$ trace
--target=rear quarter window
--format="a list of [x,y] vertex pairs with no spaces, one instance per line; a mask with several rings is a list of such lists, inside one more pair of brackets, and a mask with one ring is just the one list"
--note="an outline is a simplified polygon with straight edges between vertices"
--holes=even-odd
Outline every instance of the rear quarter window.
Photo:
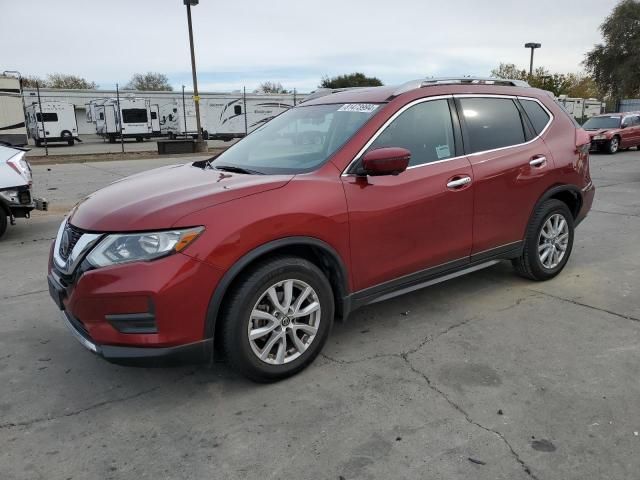
[[474,98],[463,98],[459,100],[465,125],[465,146],[468,153],[480,152],[525,143],[525,134],[520,112],[511,98]]
[[550,121],[550,116],[542,106],[538,102],[531,100],[520,99],[520,102],[535,131],[536,135],[540,135]]

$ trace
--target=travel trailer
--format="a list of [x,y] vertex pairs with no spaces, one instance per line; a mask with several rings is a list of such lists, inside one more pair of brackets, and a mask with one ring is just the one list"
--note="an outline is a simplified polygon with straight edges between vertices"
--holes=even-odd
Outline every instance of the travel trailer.
[[573,117],[581,123],[592,117],[603,113],[606,104],[594,98],[587,99],[579,98],[571,98],[564,95],[560,95],[557,100]]
[[[186,101],[183,105],[183,101],[175,99],[168,102],[160,106],[160,123],[162,135],[171,138],[186,136],[197,137],[197,124],[195,110],[195,105],[193,101]],[[206,123],[201,110],[201,120],[203,125]],[[203,136],[208,139],[208,133],[205,129]]]
[[25,124],[24,107],[19,79],[15,77],[0,75],[0,143],[8,145],[22,146],[27,144],[27,133]]
[[36,146],[40,146],[46,139],[47,143],[54,142],[65,142],[73,146],[78,135],[78,130],[74,105],[66,102],[47,101],[40,104],[35,102],[26,107],[27,130],[30,138],[34,139]]
[[206,119],[206,128],[210,138],[228,140],[244,136],[283,112],[294,106],[294,95],[276,95],[254,94],[243,97],[241,93],[236,96],[225,94],[208,97],[204,103]]
[[150,103],[148,99],[130,96],[120,97],[119,104],[117,98],[111,98],[90,104],[86,114],[94,120],[96,127],[96,133],[104,138],[108,139],[110,143],[114,143],[120,136],[122,128],[122,138],[134,138],[138,141],[151,138],[153,134]]

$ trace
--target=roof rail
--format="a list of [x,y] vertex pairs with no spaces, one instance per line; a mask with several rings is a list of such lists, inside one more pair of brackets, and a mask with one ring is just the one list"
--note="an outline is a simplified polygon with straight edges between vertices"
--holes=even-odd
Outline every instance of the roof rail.
[[518,80],[497,78],[467,77],[431,77],[433,78],[420,79],[407,82],[399,86],[391,96],[394,97],[412,90],[430,86],[455,84],[466,85],[496,85],[503,86],[526,87],[531,87],[526,81]]
[[308,95],[301,101],[298,103],[300,104],[308,101],[344,91],[359,89],[366,88],[371,88],[369,87],[345,87],[343,88],[320,88],[312,92]]

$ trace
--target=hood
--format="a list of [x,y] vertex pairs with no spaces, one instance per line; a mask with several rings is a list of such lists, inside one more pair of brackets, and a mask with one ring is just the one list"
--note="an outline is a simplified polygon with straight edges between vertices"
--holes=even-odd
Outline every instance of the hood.
[[101,232],[158,230],[172,228],[184,216],[199,210],[246,196],[282,187],[290,181],[293,175],[247,175],[200,168],[186,164],[159,168],[141,173],[118,181],[88,196],[73,209],[69,218],[71,224],[81,229]]

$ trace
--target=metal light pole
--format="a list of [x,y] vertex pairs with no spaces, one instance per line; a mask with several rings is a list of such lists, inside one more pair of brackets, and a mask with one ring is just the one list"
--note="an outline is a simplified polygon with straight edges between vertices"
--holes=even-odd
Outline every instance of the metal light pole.
[[184,136],[186,140],[187,137],[187,122],[186,113],[185,92],[185,85],[182,85],[182,90],[183,110],[184,131]]
[[534,53],[535,49],[540,48],[543,46],[539,43],[530,42],[525,44],[525,48],[529,48],[531,50],[530,61],[530,65],[529,76],[532,77],[533,75],[533,65]]
[[184,4],[186,5],[189,37],[191,58],[193,83],[194,94],[193,96],[195,107],[197,131],[197,140],[196,151],[206,151],[206,145],[203,141],[201,127],[199,103],[200,98],[198,92],[196,67],[192,27],[191,10],[191,6],[197,6],[200,0],[183,0]]

